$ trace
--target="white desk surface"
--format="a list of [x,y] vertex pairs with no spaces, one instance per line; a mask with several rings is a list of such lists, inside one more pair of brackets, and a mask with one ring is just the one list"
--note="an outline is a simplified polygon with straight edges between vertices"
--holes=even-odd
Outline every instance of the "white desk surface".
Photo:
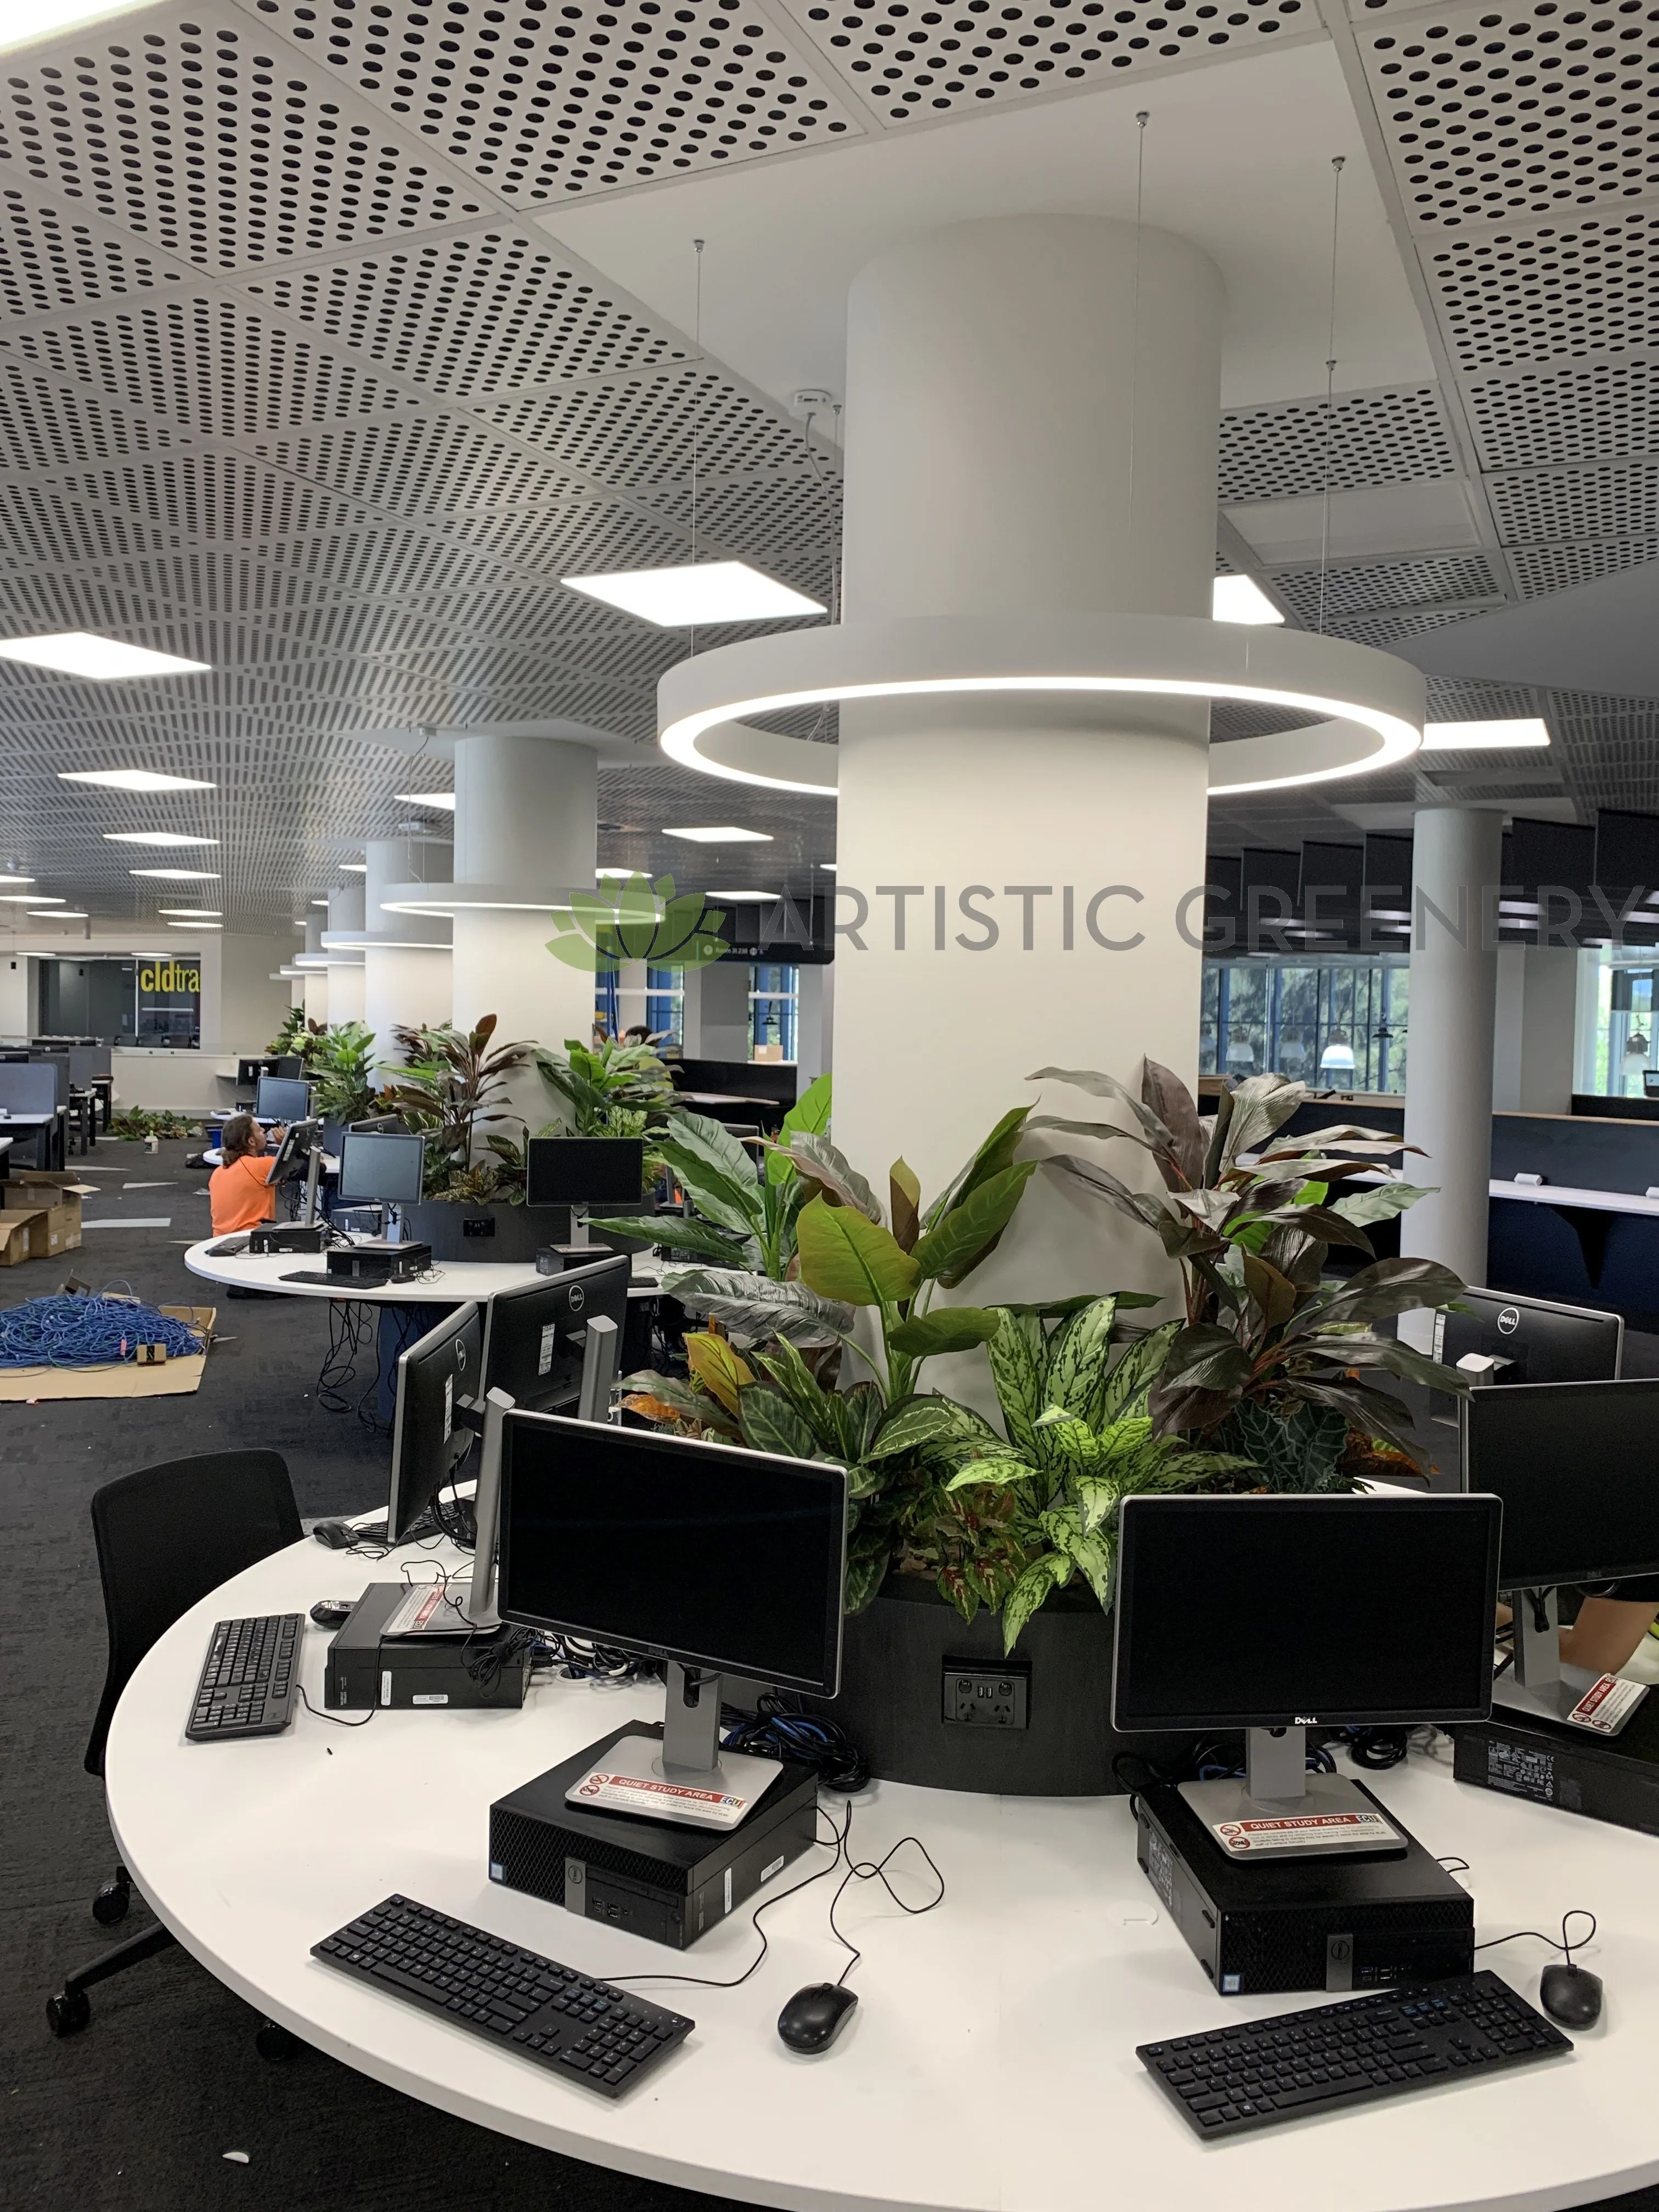
[[[485,1862],[489,1803],[629,1718],[659,1715],[662,1692],[557,1682],[533,1690],[522,1712],[380,1711],[356,1731],[304,1712],[281,1738],[193,1746],[181,1734],[214,1620],[289,1609],[454,1555],[406,1549],[372,1566],[304,1541],[234,1578],[168,1632],[140,1664],[115,1714],[106,1762],[109,1813],[124,1862],[160,1917],[211,1972],[295,2033],[376,2080],[515,2138],[656,2180],[799,2212],[1098,2212],[1104,2203],[1183,2212],[1441,2212],[1577,2206],[1659,2180],[1653,2053],[1659,2045],[1659,1841],[1453,1782],[1449,1764],[1420,1759],[1368,1780],[1431,1851],[1468,1859],[1481,1938],[1558,1923],[1565,1906],[1592,1905],[1601,1926],[1584,1960],[1607,1979],[1606,2012],[1569,2057],[1208,2146],[1194,2139],[1134,2059],[1134,2045],[1324,2002],[1319,1996],[1218,2000],[1136,1866],[1127,1800],[1006,1800],[878,1784],[855,1803],[855,1850],[873,1858],[908,1832],[923,1838],[949,1885],[937,1912],[908,1920],[870,1884],[850,1887],[838,1917],[866,1953],[852,1979],[862,2002],[834,2048],[811,2059],[783,2050],[774,2021],[790,1993],[839,1973],[844,1958],[826,1929],[827,1880],[769,1913],[770,1956],[741,1989],[639,1986],[698,2023],[687,2045],[629,2097],[613,2104],[310,1960],[310,1945],[397,1891],[600,1977],[660,1971],[730,1978],[756,1951],[747,1910],[681,1954],[488,1881]],[[1548,1952],[1526,1941],[1482,1956],[1532,2001]],[[319,1703],[327,1633],[307,1625],[300,1678]],[[927,1891],[897,1863],[893,1871],[917,1902]],[[792,1884],[827,1850],[790,1867]]]
[[[204,1150],[201,1158],[204,1164],[210,1169],[216,1169],[223,1164],[222,1149],[216,1146]],[[324,1175],[337,1176],[339,1170],[338,1158],[324,1152],[321,1157],[321,1171]],[[277,1155],[274,1151],[264,1156],[274,1162]]]
[[1642,1216],[1659,1216],[1659,1199],[1637,1194],[1563,1186],[1547,1182],[1540,1185],[1522,1184],[1493,1178],[1488,1187],[1493,1198]]
[[[367,1303],[459,1303],[473,1300],[486,1304],[501,1291],[517,1289],[541,1279],[532,1263],[498,1263],[468,1261],[440,1262],[418,1282],[372,1285],[351,1284],[304,1284],[283,1279],[295,1272],[322,1268],[322,1255],[303,1254],[210,1255],[209,1245],[224,1240],[216,1235],[188,1247],[184,1255],[185,1265],[192,1273],[217,1283],[306,1297],[339,1298]],[[636,1255],[630,1297],[654,1297],[658,1288],[654,1270],[641,1266],[645,1255]]]

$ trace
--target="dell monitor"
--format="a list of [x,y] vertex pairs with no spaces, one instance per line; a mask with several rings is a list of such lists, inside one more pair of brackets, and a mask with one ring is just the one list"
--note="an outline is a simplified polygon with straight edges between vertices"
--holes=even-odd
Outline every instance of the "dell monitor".
[[362,1132],[353,1127],[342,1139],[337,1194],[341,1201],[374,1200],[398,1204],[419,1202],[423,1192],[424,1139],[418,1134]]
[[1618,1314],[1565,1305],[1481,1288],[1467,1288],[1457,1301],[1469,1310],[1441,1312],[1435,1316],[1434,1357],[1442,1364],[1455,1368],[1468,1361],[1463,1371],[1478,1382],[1502,1384],[1616,1381],[1621,1373],[1624,1323]]
[[1114,1725],[1121,1732],[1245,1730],[1246,1779],[1182,1784],[1181,1791],[1230,1857],[1272,1838],[1271,1851],[1404,1850],[1403,1842],[1368,1798],[1340,1777],[1306,1774],[1304,1728],[1477,1721],[1490,1712],[1501,1506],[1490,1496],[1129,1496],[1121,1509],[1115,1618]]
[[637,1138],[535,1138],[526,1144],[526,1203],[532,1207],[557,1206],[639,1205],[644,1195],[644,1139]]
[[260,1076],[256,1086],[254,1115],[258,1121],[285,1124],[309,1118],[311,1111],[311,1085],[301,1080],[294,1080],[271,1076]]
[[483,1347],[484,1391],[501,1389],[521,1408],[550,1412],[573,1407],[581,1386],[588,1326],[597,1316],[610,1320],[619,1335],[625,1324],[631,1267],[627,1255],[617,1255],[496,1294],[489,1304]]
[[477,1396],[482,1367],[482,1320],[477,1304],[468,1302],[403,1352],[398,1358],[386,1542],[400,1544],[433,1508],[471,1449],[474,1429],[464,1417],[459,1401]]
[[840,1466],[514,1409],[502,1419],[499,1610],[505,1620],[590,1639],[665,1661],[667,1682],[664,1738],[624,1737],[569,1789],[572,1801],[724,1828],[736,1826],[775,1779],[777,1765],[718,1749],[721,1670],[830,1698],[839,1687],[848,1478]]
[[[1498,1497],[1504,1514],[1498,1584],[1514,1595],[1515,1662],[1494,1690],[1498,1702],[1561,1720],[1594,1686],[1594,1678],[1560,1664],[1556,1592],[1559,1585],[1590,1584],[1659,1571],[1659,1379],[1633,1379],[1475,1390],[1462,1404],[1462,1438],[1465,1487]],[[1619,1704],[1627,1719],[1635,1702],[1621,1695]],[[1612,1733],[1605,1711],[1597,1722],[1598,1733]]]

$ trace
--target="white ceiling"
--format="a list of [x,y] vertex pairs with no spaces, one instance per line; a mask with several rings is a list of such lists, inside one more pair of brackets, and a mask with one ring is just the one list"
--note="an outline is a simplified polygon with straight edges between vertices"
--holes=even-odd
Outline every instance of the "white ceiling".
[[[787,393],[838,381],[845,283],[862,259],[915,225],[1040,206],[1131,210],[1136,109],[1146,109],[1146,217],[1194,236],[1229,283],[1218,558],[1261,579],[1296,622],[1388,647],[1448,631],[1438,714],[1546,713],[1556,740],[1547,762],[1482,758],[1369,782],[1356,802],[1401,807],[1422,790],[1659,809],[1659,705],[1600,690],[1592,592],[1551,605],[1548,668],[1507,641],[1516,610],[1659,558],[1659,67],[1650,53],[1659,0],[1596,15],[1495,0],[1445,9],[1358,0],[1036,6],[769,0],[754,9],[472,0],[166,0],[8,57],[0,80],[0,632],[86,628],[211,662],[209,676],[101,686],[0,665],[0,854],[97,915],[154,912],[103,830],[166,827],[220,837],[216,903],[243,927],[284,926],[370,837],[398,829],[422,732],[568,720],[610,732],[627,763],[602,771],[602,859],[689,869],[662,824],[727,817],[775,833],[744,861],[750,881],[799,881],[833,850],[833,807],[690,780],[653,748],[653,685],[684,641],[563,592],[560,574],[688,558],[691,424],[702,447],[699,550],[739,556],[821,594],[838,529],[833,450],[810,451]],[[1343,833],[1339,787],[1218,808],[1218,843]],[[217,791],[159,803],[62,786],[58,767],[141,764],[214,778]],[[1345,153],[1334,409],[1324,407],[1330,161]],[[707,237],[704,359],[690,345],[692,236]],[[1456,627],[1495,614],[1474,659]]]

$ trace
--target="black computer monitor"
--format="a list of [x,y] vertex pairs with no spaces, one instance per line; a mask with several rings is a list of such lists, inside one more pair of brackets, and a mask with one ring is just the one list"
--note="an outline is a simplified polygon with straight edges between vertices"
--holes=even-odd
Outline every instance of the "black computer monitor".
[[526,1144],[526,1202],[530,1206],[638,1205],[644,1194],[644,1139],[635,1138],[536,1138]]
[[285,1123],[308,1119],[311,1110],[311,1087],[306,1082],[270,1076],[260,1076],[256,1085],[254,1115],[259,1121]]
[[1469,1309],[1468,1312],[1449,1311],[1436,1315],[1434,1356],[1443,1364],[1453,1367],[1471,1353],[1498,1362],[1484,1377],[1489,1383],[1504,1384],[1613,1381],[1621,1373],[1624,1323],[1620,1315],[1513,1295],[1486,1288],[1466,1288],[1458,1302]]
[[626,1255],[617,1255],[497,1294],[489,1304],[483,1349],[484,1390],[502,1389],[522,1408],[550,1411],[574,1403],[580,1385],[586,1325],[598,1316],[610,1319],[620,1333],[625,1324],[631,1265]]
[[481,1373],[483,1325],[478,1305],[468,1302],[403,1352],[398,1359],[386,1540],[398,1544],[428,1511],[469,1451],[474,1431],[459,1415],[458,1401],[477,1397]]
[[397,1113],[368,1117],[351,1122],[349,1126],[349,1133],[368,1134],[379,1133],[401,1134],[406,1132],[406,1124],[401,1115]]
[[838,1691],[844,1589],[848,1480],[842,1468],[646,1431],[609,1427],[545,1413],[512,1411],[503,1418],[499,1605],[504,1619],[592,1639],[696,1670],[726,1671],[828,1697]]
[[361,1132],[354,1127],[345,1134],[341,1144],[338,1195],[341,1200],[377,1200],[392,1203],[416,1203],[423,1194],[424,1139],[420,1134]]
[[322,1123],[318,1121],[301,1120],[289,1122],[266,1175],[268,1182],[276,1186],[307,1171],[311,1150],[322,1141]]
[[1123,1733],[1472,1721],[1490,1711],[1492,1628],[1498,1588],[1499,1507],[1491,1497],[1465,1495],[1131,1497],[1122,1505],[1115,1601],[1115,1725]]
[[1474,1390],[1462,1403],[1463,1469],[1466,1488],[1494,1495],[1504,1504],[1499,1586],[1507,1590],[1536,1589],[1659,1572],[1659,1378]]

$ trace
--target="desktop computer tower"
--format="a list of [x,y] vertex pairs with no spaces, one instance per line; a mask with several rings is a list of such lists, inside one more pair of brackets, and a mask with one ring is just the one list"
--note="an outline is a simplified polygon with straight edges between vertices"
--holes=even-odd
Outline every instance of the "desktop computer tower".
[[1310,1990],[1354,1992],[1470,1972],[1474,1964],[1474,1898],[1389,1815],[1408,1846],[1403,1857],[1328,1856],[1241,1863],[1225,1856],[1176,1788],[1158,1784],[1137,1796],[1137,1855],[1140,1866],[1218,1993],[1229,1996]]
[[1649,1834],[1659,1835],[1659,1698],[1650,1698],[1616,1740],[1609,1742],[1587,1731],[1495,1706],[1489,1720],[1452,1727],[1455,1779]]
[[492,1805],[489,1820],[489,1879],[672,1948],[684,1949],[768,1885],[817,1840],[817,1777],[812,1769],[788,1763],[752,1813],[734,1830],[696,1829],[634,1815],[568,1805],[564,1795],[622,1736],[660,1735],[660,1726],[631,1722]]

